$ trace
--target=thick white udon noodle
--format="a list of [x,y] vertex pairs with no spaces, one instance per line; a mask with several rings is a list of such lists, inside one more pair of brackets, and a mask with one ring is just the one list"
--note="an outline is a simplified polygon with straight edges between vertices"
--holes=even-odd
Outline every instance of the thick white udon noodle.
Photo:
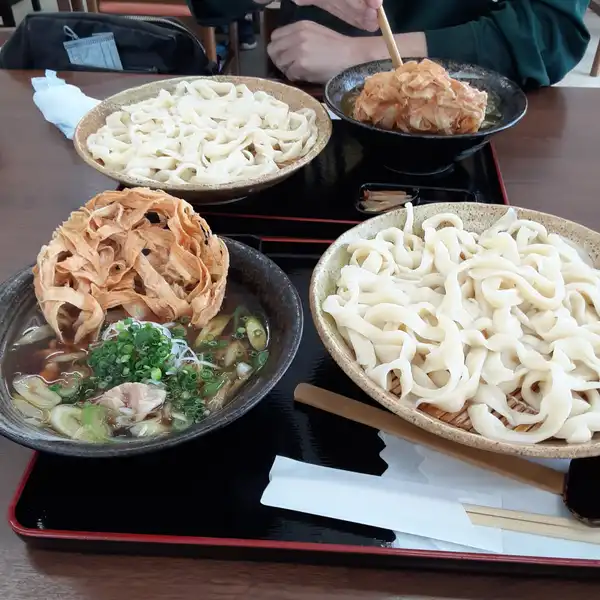
[[[394,373],[400,381],[400,398],[416,407],[425,402],[450,413],[459,412],[466,405],[475,431],[492,440],[531,444],[555,437],[571,443],[586,443],[600,427],[600,272],[583,253],[558,235],[549,232],[539,223],[519,219],[513,208],[481,235],[466,231],[460,218],[454,214],[439,214],[422,223],[423,235],[415,234],[412,205],[408,204],[405,228],[388,228],[372,238],[349,243],[350,262],[342,268],[336,292],[325,299],[322,310],[332,315],[341,334],[354,351],[358,362],[374,382],[389,391]],[[507,396],[520,393],[534,414],[522,413],[509,407]],[[531,431],[516,431],[515,426],[541,424]],[[506,417],[509,427],[490,411]]]
[[261,91],[251,92],[247,86],[205,79],[179,82],[173,93],[163,90],[155,97],[122,108],[108,116],[105,125],[87,138],[87,148],[95,160],[102,161],[106,167],[134,177],[172,184],[220,184],[246,180],[277,172],[282,164],[292,161],[307,154],[316,142],[318,134],[315,112],[307,107],[293,112],[288,105]]

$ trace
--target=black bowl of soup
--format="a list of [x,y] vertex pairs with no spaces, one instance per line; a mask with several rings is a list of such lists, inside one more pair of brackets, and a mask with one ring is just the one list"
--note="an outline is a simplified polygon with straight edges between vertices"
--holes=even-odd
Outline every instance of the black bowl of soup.
[[[170,447],[217,430],[240,418],[269,393],[286,371],[295,357],[302,336],[303,313],[299,295],[285,273],[265,255],[239,242],[224,238],[229,251],[230,265],[224,301],[218,314],[204,328],[196,329],[185,321],[162,324],[138,321],[126,315],[109,313],[98,341],[83,348],[59,343],[39,310],[33,287],[31,268],[23,269],[0,287],[0,434],[22,445],[45,452],[82,457],[106,457],[138,454]],[[133,381],[144,379],[145,383],[131,383],[131,370],[148,371]]]
[[475,88],[488,93],[488,102],[484,120],[479,130],[474,133],[448,135],[427,133],[407,133],[398,130],[381,128],[354,118],[354,104],[364,85],[365,80],[375,74],[392,70],[391,60],[374,61],[349,68],[335,76],[326,84],[325,99],[329,109],[344,122],[350,134],[357,139],[370,154],[387,166],[399,172],[426,175],[439,173],[451,168],[453,164],[476,152],[486,144],[492,136],[513,126],[524,116],[527,108],[527,98],[519,86],[502,75],[478,66],[449,60],[430,59],[446,69],[452,78],[468,83]]

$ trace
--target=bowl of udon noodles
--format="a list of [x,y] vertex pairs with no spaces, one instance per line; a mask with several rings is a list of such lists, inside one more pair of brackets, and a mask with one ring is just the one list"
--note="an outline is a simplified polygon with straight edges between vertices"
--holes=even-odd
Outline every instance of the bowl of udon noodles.
[[310,163],[327,146],[332,130],[331,120],[323,105],[305,92],[281,83],[258,78],[237,76],[216,76],[212,77],[186,77],[157,81],[123,91],[107,98],[83,117],[76,128],[73,140],[76,151],[87,164],[125,186],[161,189],[197,204],[233,201],[279,183]]
[[302,336],[303,314],[298,293],[282,270],[266,256],[245,244],[213,234],[207,222],[185,201],[145,187],[99,193],[69,216],[39,253],[34,267],[21,270],[0,287],[0,434],[18,443],[44,452],[83,457],[125,456],[163,449],[204,435],[232,423],[256,405],[275,385],[292,362]]
[[371,219],[346,232],[331,245],[316,266],[310,286],[311,311],[320,337],[335,361],[358,386],[387,409],[419,427],[453,441],[487,451],[536,457],[573,458],[600,455],[600,234],[574,222],[532,210],[474,203],[445,203],[406,207]]
[[394,71],[390,60],[375,61],[358,65],[342,71],[328,82],[325,89],[325,99],[328,106],[345,124],[348,132],[360,142],[369,153],[375,153],[391,168],[405,173],[432,174],[447,170],[455,163],[473,154],[488,142],[492,136],[513,126],[525,115],[528,100],[518,85],[499,74],[479,66],[449,60],[431,59],[406,59],[402,66]]

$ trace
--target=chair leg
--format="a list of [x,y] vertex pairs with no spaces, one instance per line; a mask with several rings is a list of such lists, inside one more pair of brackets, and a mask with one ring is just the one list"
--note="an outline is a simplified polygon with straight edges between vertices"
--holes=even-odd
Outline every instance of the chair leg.
[[0,0],[0,17],[2,20],[2,27],[6,28],[9,27],[16,27],[16,24],[13,12],[11,6],[7,0]]
[[275,8],[271,8],[267,7],[261,14],[261,28],[265,37],[265,42],[269,44],[273,31],[277,28],[279,21],[279,9]]
[[233,75],[240,75],[240,52],[239,29],[238,22],[235,21],[229,24],[229,46],[228,50],[230,59],[229,72]]
[[600,75],[600,41],[598,45],[593,63],[593,64],[590,75],[594,77],[599,77]]
[[279,8],[268,7],[260,13],[261,33],[264,41],[265,51],[265,68],[267,77],[276,75],[280,76],[279,70],[274,65],[267,53],[267,47],[271,40],[272,33],[277,27],[279,20]]
[[201,41],[205,49],[207,56],[209,60],[215,63],[217,62],[217,54],[216,35],[214,27],[210,27],[200,26],[199,31]]

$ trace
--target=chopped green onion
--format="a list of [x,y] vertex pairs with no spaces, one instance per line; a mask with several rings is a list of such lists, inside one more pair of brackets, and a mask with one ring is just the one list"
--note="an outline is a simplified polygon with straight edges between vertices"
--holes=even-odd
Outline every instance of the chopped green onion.
[[233,314],[233,330],[236,331],[240,326],[241,319],[245,316],[249,314],[249,312],[245,306],[241,305],[236,308]]
[[88,357],[88,364],[92,370],[93,374],[87,381],[85,388],[81,393],[79,397],[86,398],[93,396],[95,390],[103,390],[114,387],[126,382],[141,382],[149,380],[161,381],[164,373],[172,367],[171,359],[172,347],[172,340],[159,329],[149,324],[138,324],[129,318],[115,324],[115,329],[119,332],[117,336],[104,341],[92,349]]
[[264,367],[268,359],[269,355],[269,350],[264,350],[255,355],[252,362],[255,369],[257,371]]
[[267,337],[267,333],[265,328],[258,318],[254,317],[249,317],[246,323],[245,330],[251,345],[255,351],[262,351],[266,349],[268,341]]
[[204,368],[200,373],[201,378],[204,380],[208,380],[213,379],[214,375],[213,371],[207,368]]
[[204,418],[206,412],[203,401],[199,393],[197,380],[198,375],[194,367],[183,366],[173,374],[167,378],[166,383],[168,393],[171,400],[174,411],[183,414],[189,422],[193,423],[198,422]]
[[186,336],[186,329],[182,326],[176,326],[171,329],[171,331],[173,337],[180,338],[185,338]]
[[207,397],[211,397],[215,395],[221,388],[226,383],[227,379],[225,378],[221,378],[214,381],[209,382],[205,384],[202,390],[202,396],[206,398]]

